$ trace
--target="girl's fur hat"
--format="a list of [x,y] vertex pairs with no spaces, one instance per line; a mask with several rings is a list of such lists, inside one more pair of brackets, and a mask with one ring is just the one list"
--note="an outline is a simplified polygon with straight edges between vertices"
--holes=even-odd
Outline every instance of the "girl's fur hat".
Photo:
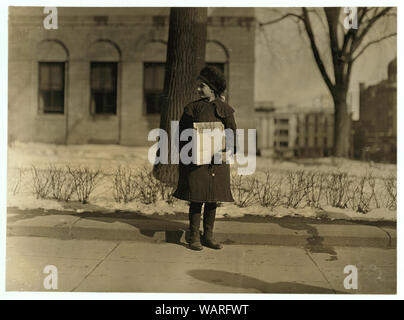
[[212,66],[205,66],[201,71],[199,76],[198,79],[205,83],[214,91],[219,95],[223,93],[226,88],[226,80],[221,70],[216,67]]

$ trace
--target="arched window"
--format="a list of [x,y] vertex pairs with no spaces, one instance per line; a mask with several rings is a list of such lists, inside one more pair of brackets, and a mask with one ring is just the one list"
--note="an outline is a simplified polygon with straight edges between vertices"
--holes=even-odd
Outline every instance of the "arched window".
[[[159,114],[162,103],[161,101],[164,87],[165,67],[166,52],[167,48],[166,42],[159,40],[153,40],[140,45],[138,49],[140,56],[144,62],[143,75],[144,91],[144,107],[146,111],[146,114]],[[229,74],[229,70],[228,66],[229,56],[227,49],[219,42],[215,40],[208,40],[206,46],[206,64],[214,66],[220,69],[224,74],[226,78],[228,88]]]
[[143,61],[143,93],[144,109],[147,114],[160,114],[162,102],[162,96],[164,88],[165,67],[165,63],[167,46],[165,42],[160,40],[156,40],[146,43],[142,51]]
[[54,40],[47,40],[41,42],[38,46],[37,50],[38,72],[38,108],[40,113],[64,114],[65,102],[66,65],[68,60],[68,52],[65,46],[60,41]]
[[214,66],[218,68],[222,71],[226,78],[227,88],[229,88],[229,55],[228,51],[224,45],[218,41],[214,40],[208,40],[206,46],[206,64],[209,65]]
[[117,114],[118,96],[118,69],[121,53],[117,45],[110,41],[106,40],[100,40],[93,43],[89,48],[88,56],[90,57],[90,67],[91,113],[94,114]]

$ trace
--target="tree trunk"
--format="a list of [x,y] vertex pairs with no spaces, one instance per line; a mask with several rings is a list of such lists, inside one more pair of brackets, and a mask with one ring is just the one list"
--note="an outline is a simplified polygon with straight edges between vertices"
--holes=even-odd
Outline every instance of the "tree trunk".
[[347,94],[346,90],[342,89],[337,89],[335,94],[333,95],[334,107],[334,151],[333,153],[335,157],[342,157],[346,158],[349,156],[350,140],[351,123],[350,119],[350,115],[348,111],[347,98]]
[[169,140],[168,150],[169,164],[158,164],[154,166],[153,171],[154,176],[161,181],[172,185],[176,185],[178,178],[178,165],[171,163],[171,121],[179,120],[182,114],[184,106],[197,98],[196,89],[196,79],[205,62],[205,56],[207,32],[207,8],[170,8],[169,34],[167,50],[166,67],[163,104],[161,112],[160,127],[168,133]]

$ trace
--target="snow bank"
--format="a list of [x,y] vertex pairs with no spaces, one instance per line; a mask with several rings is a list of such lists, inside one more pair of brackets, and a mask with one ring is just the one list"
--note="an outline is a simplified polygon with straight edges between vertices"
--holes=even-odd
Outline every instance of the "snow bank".
[[[151,167],[148,158],[149,149],[145,147],[135,147],[112,145],[58,145],[34,143],[22,143],[16,142],[8,151],[8,195],[7,206],[22,209],[33,209],[42,208],[46,210],[73,211],[79,212],[92,211],[109,212],[120,211],[137,212],[145,215],[187,213],[189,208],[186,201],[176,201],[172,204],[162,201],[149,205],[134,201],[128,204],[116,203],[112,196],[112,186],[108,181],[98,186],[90,197],[89,204],[82,204],[75,202],[61,202],[49,199],[36,199],[32,192],[32,185],[29,172],[32,165],[41,168],[45,168],[50,164],[58,165],[83,166],[109,173],[120,165],[134,168]],[[248,215],[270,216],[274,217],[297,216],[316,219],[324,218],[331,219],[378,221],[396,221],[396,210],[380,209],[374,209],[367,213],[363,214],[347,209],[341,209],[330,207],[323,207],[323,210],[306,207],[295,209],[291,208],[277,207],[272,210],[258,205],[253,205],[246,208],[241,208],[233,204],[223,204],[217,211],[217,217],[231,217],[236,218]],[[367,174],[370,170],[377,178],[396,176],[397,166],[390,164],[376,164],[352,160],[323,158],[292,161],[277,161],[267,158],[257,157],[257,172],[263,172],[269,170],[276,172],[283,172],[299,170],[314,170],[322,172],[329,172],[333,170],[344,171],[351,175],[359,176]],[[21,169],[25,172],[20,178]]]

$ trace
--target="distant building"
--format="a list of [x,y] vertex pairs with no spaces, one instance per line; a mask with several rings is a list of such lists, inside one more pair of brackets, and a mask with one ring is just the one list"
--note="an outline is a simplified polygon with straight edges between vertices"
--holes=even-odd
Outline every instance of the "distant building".
[[389,63],[387,70],[388,75],[387,79],[380,82],[378,84],[366,87],[362,82],[360,85],[360,108],[359,121],[353,122],[353,126],[354,136],[353,140],[354,148],[354,157],[363,160],[371,160],[381,162],[396,162],[397,142],[397,57]]
[[257,144],[260,153],[276,156],[289,157],[319,157],[331,155],[333,144],[333,138],[334,116],[331,108],[316,107],[308,108],[293,106],[289,106],[285,108],[275,108],[267,103],[256,103],[257,134],[258,138]]
[[[9,23],[8,124],[9,140],[75,144],[92,143],[105,143],[129,145],[149,145],[147,138],[150,130],[159,127],[160,117],[160,96],[163,89],[169,18],[169,8],[153,7],[110,8],[94,7],[58,7],[58,29],[45,30],[43,7],[9,7]],[[209,8],[206,53],[207,63],[216,65],[224,71],[228,81],[227,99],[236,110],[236,119],[239,128],[255,128],[251,115],[254,109],[255,14],[253,8]]]
[[298,114],[296,141],[294,150],[297,157],[326,157],[332,155],[332,150],[334,143],[333,136],[334,138],[334,114],[330,111],[326,112],[310,111],[309,112]]

